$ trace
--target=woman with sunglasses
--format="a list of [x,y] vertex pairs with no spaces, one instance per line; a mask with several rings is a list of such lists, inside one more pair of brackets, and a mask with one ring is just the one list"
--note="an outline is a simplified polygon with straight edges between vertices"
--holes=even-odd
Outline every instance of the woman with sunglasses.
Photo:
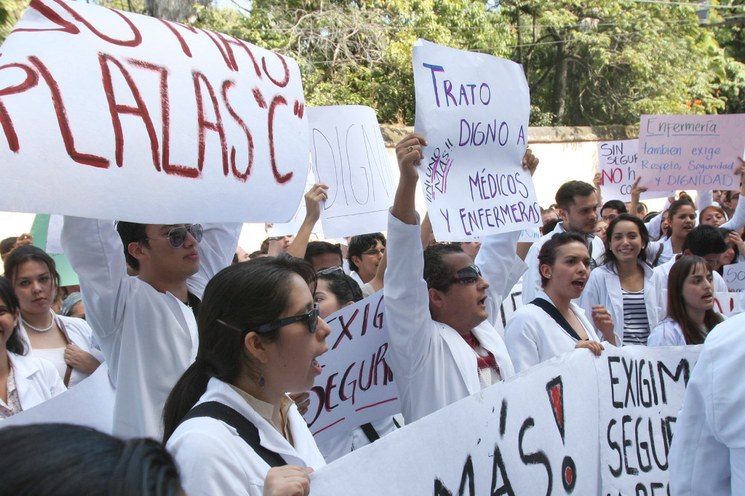
[[286,392],[308,391],[322,370],[316,359],[328,349],[325,342],[330,327],[321,319],[313,297],[315,275],[311,266],[305,261],[288,257],[266,257],[230,266],[217,274],[206,286],[198,320],[199,347],[195,362],[187,369],[170,394],[164,410],[165,431],[164,440],[179,465],[185,491],[189,494],[214,495],[308,494],[309,474],[325,463],[306,424]]
[[[505,331],[505,342],[516,371],[520,372],[549,359],[577,348],[587,348],[598,357],[603,349],[593,326],[586,318],[583,310],[572,301],[580,297],[590,275],[590,256],[585,240],[579,233],[567,232],[557,234],[543,245],[538,256],[542,290],[532,302],[518,309],[507,323]],[[593,311],[593,318],[607,340],[614,344],[613,324],[606,310],[601,307]]]
[[4,263],[5,274],[11,281],[20,303],[21,313],[18,335],[30,351],[30,355],[46,359],[55,366],[66,387],[72,387],[87,377],[97,369],[103,359],[102,353],[94,347],[91,328],[85,320],[56,314],[51,307],[56,296],[60,278],[54,261],[44,250],[32,245],[25,245],[16,249],[7,256]]

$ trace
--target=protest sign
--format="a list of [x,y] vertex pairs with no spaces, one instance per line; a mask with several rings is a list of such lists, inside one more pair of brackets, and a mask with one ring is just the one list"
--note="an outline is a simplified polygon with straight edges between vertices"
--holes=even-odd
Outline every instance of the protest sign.
[[735,263],[736,264],[725,265],[723,268],[723,278],[727,286],[730,291],[741,291],[745,290],[745,262]]
[[97,368],[95,372],[69,390],[38,405],[6,419],[0,421],[0,428],[19,425],[27,425],[41,423],[68,423],[90,427],[108,434],[112,434],[113,422],[114,389],[108,377],[108,368],[104,362]]
[[333,238],[387,230],[387,212],[393,201],[395,186],[391,167],[374,110],[364,106],[331,106],[307,108],[311,143],[311,162],[317,181],[329,185],[328,198],[323,207],[321,217],[324,235]]
[[690,189],[695,190],[708,190],[712,189],[731,190],[739,190],[739,176],[734,174],[740,164],[736,157],[742,156],[745,149],[745,135],[742,131],[745,126],[745,114],[725,115],[641,115],[637,172],[642,179],[640,184],[652,190],[658,191]]
[[[601,196],[605,201],[615,199],[630,203],[632,187],[637,178],[637,163],[638,139],[630,140],[606,141],[598,143],[598,171],[601,175]],[[665,192],[647,191],[640,194],[641,199],[662,197],[671,195],[672,191]]]
[[730,317],[743,312],[743,298],[745,297],[745,293],[739,292],[716,292],[714,298],[714,310],[719,313],[727,317]]
[[[599,464],[596,439],[591,433],[597,430],[597,397],[592,394],[597,388],[592,355],[585,350],[536,367],[529,372],[493,386],[421,419],[316,471],[312,480],[311,493],[329,495],[355,494],[362,486],[368,494],[404,495],[422,494],[447,495],[514,494],[598,494]],[[375,467],[374,471],[360,467]]]
[[158,19],[68,0],[34,0],[0,49],[0,167],[6,192],[0,199],[0,210],[55,213],[143,222],[286,221],[296,210],[308,169],[308,131],[299,69],[293,60],[229,36]]
[[329,346],[329,351],[317,359],[323,368],[323,372],[316,380],[310,395],[311,402],[305,417],[311,431],[319,442],[369,422],[400,412],[398,391],[393,381],[393,375],[386,361],[388,346],[388,335],[384,325],[383,291],[380,291],[329,316],[326,320],[332,330],[326,341]]
[[428,145],[423,148],[424,159],[418,169],[435,236],[437,240],[463,241],[501,232],[527,229],[541,224],[541,215],[530,174],[520,165],[526,149],[529,112],[529,91],[521,66],[511,61],[484,54],[468,52],[440,46],[420,40],[412,51],[416,100],[416,130],[426,138]]
[[[667,449],[690,370],[697,359],[699,348],[607,348],[602,357],[595,357],[587,350],[576,350],[539,365],[509,380],[495,385],[419,420],[316,471],[312,477],[311,493],[329,495],[355,494],[363,487],[366,493],[393,495],[426,494],[443,495],[512,494],[622,494],[651,495],[646,477],[667,486]],[[663,467],[647,470],[648,462],[656,464],[655,455]],[[618,478],[611,473],[620,463],[623,468]]]
[[649,348],[645,346],[629,346],[621,349],[613,348],[605,351],[596,364],[599,388],[599,430],[602,490],[602,495],[638,495],[669,494],[668,481],[668,456],[676,419],[681,406],[690,374],[698,358],[700,347],[671,347]]

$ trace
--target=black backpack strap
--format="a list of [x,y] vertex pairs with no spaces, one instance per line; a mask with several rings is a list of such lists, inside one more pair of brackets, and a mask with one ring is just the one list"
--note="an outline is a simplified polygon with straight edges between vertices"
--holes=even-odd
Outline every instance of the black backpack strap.
[[378,440],[380,436],[372,425],[371,423],[366,423],[360,426],[360,427],[370,442],[372,443]]
[[553,304],[542,298],[536,298],[530,303],[539,307],[555,320],[573,339],[580,341],[581,339],[565,318]]
[[236,429],[240,437],[271,467],[275,467],[287,465],[287,462],[278,454],[264,447],[260,443],[259,432],[253,423],[234,409],[219,402],[211,401],[203,403],[197,405],[190,410],[182,420],[184,422],[189,419],[199,417],[208,417],[220,420]]

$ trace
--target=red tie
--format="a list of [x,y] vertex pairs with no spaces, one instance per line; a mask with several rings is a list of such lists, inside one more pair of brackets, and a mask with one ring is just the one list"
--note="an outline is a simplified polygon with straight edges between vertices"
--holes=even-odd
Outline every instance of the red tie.
[[489,368],[493,368],[498,371],[499,371],[496,361],[493,355],[487,350],[487,355],[483,356],[479,355],[476,351],[480,344],[471,331],[467,335],[463,335],[464,340],[468,343],[471,348],[476,352],[477,356],[477,364],[478,370]]

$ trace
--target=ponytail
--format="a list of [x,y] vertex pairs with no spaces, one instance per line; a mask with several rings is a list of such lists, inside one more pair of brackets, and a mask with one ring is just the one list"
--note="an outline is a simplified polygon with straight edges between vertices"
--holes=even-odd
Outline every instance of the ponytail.
[[198,359],[186,370],[174,387],[168,397],[163,410],[163,419],[164,427],[163,444],[165,444],[186,415],[204,393],[206,390],[210,377],[207,371],[207,367],[204,361]]

